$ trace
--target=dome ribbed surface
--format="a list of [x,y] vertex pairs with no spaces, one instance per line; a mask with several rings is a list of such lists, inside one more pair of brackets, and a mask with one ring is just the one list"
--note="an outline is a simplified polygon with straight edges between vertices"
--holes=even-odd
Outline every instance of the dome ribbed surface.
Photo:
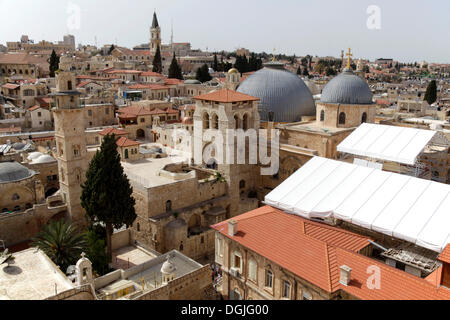
[[320,98],[322,103],[342,104],[354,104],[359,105],[372,104],[373,95],[366,81],[356,75],[350,70],[346,69],[343,73],[332,79],[325,87]]
[[269,121],[269,111],[274,113],[274,122],[295,122],[300,121],[302,116],[310,116],[315,115],[316,110],[314,101],[310,91],[303,81],[297,76],[281,67],[266,65],[266,67],[258,71],[242,82],[237,91],[260,99],[259,106],[259,110],[261,121]]
[[33,176],[34,172],[30,170],[24,166],[16,162],[2,162],[4,163],[0,163],[0,183],[5,183],[19,181]]

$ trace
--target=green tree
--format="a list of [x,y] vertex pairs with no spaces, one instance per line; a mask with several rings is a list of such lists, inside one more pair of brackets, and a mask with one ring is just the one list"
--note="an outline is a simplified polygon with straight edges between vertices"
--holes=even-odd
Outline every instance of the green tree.
[[32,239],[32,246],[37,247],[43,251],[55,264],[59,266],[63,272],[71,265],[74,265],[80,258],[81,253],[86,250],[87,243],[83,234],[79,233],[71,224],[64,220],[57,221],[52,221],[48,224],[44,226],[42,231],[36,236],[38,237]]
[[86,252],[87,256],[92,263],[93,269],[100,277],[105,274],[110,270],[108,265],[109,261],[105,248],[106,248],[106,229],[100,225],[95,225],[88,230],[85,235],[87,243],[87,248]]
[[214,55],[214,57],[213,68],[215,72],[218,72],[219,70],[219,66],[216,52]]
[[212,78],[210,74],[209,73],[209,69],[206,63],[203,66],[197,69],[196,74],[196,79],[201,82],[206,82],[212,80]]
[[425,95],[424,100],[430,105],[437,101],[437,85],[435,80],[432,80],[428,85]]
[[177,79],[182,80],[184,79],[182,73],[182,71],[180,67],[176,58],[175,51],[173,54],[173,58],[171,64],[169,68],[169,78],[173,78]]
[[325,73],[326,71],[326,76],[332,76],[336,75],[336,72],[334,68],[330,67],[326,67]]
[[153,68],[152,70],[153,72],[162,73],[162,61],[160,48],[158,45],[153,61]]
[[114,51],[115,47],[116,46],[112,45],[111,46],[108,51],[108,55],[111,55],[112,51]]
[[112,255],[111,237],[115,228],[122,228],[125,224],[128,228],[136,220],[135,204],[135,200],[132,196],[133,190],[126,175],[124,173],[120,160],[120,156],[117,150],[116,139],[115,135],[108,135],[104,139],[100,149],[94,156],[90,163],[89,168],[86,174],[86,182],[82,186],[81,204],[93,224],[101,223],[106,226],[106,235],[107,255],[110,262]]
[[56,54],[55,50],[53,50],[49,60],[49,65],[50,77],[55,77],[55,73],[59,68],[60,57]]
[[308,68],[306,66],[303,70],[303,74],[301,75],[305,76],[309,76]]

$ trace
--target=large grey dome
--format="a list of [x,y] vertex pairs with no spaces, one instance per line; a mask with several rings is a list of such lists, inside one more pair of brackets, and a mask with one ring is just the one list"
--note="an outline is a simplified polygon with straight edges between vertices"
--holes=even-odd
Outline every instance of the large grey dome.
[[258,71],[242,82],[237,91],[260,99],[259,108],[260,117],[262,121],[269,121],[269,112],[273,112],[274,117],[273,122],[295,122],[300,121],[302,116],[313,116],[316,112],[315,104],[310,91],[301,78],[284,69],[282,64],[273,63],[269,63],[262,69]]
[[373,95],[366,81],[354,74],[352,70],[346,68],[343,73],[332,79],[325,87],[320,98],[322,103],[343,104],[356,104],[358,105],[373,104]]
[[22,165],[16,162],[2,162],[4,163],[0,163],[0,183],[5,183],[18,181],[26,179],[31,177],[34,175],[34,171],[29,170],[29,169]]

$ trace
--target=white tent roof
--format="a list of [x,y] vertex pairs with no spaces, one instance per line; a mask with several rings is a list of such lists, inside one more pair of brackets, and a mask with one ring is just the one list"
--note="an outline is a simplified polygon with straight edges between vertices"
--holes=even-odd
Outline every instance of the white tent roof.
[[416,163],[417,157],[436,134],[436,131],[402,127],[365,123],[360,126],[337,147],[337,151],[350,154],[384,160],[392,161],[405,164],[412,165]]
[[419,245],[440,253],[450,241],[450,185],[435,182],[408,176],[319,157],[315,157],[307,163],[264,198],[267,204],[283,210],[289,213],[309,218],[319,217],[320,218],[333,217]]

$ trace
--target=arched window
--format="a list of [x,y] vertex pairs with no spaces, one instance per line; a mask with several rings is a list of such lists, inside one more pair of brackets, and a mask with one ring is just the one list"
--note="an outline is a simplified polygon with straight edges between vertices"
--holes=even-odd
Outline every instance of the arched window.
[[323,122],[324,122],[325,118],[325,112],[326,111],[322,110],[320,116],[320,121]]
[[246,186],[246,182],[243,180],[241,180],[240,183],[240,189],[244,189]]
[[367,121],[367,113],[364,112],[362,116],[362,120],[361,123],[366,123]]
[[265,281],[265,287],[270,288],[274,287],[273,286],[273,274],[271,270],[266,270]]
[[125,151],[125,159],[129,159],[129,152],[127,148]]
[[340,112],[339,119],[339,124],[341,125],[345,125],[346,123],[346,115],[343,111],[341,114]]
[[172,203],[170,200],[166,202],[166,212],[168,212],[172,211]]
[[249,118],[247,114],[245,114],[243,118],[243,130],[246,131],[249,129]]
[[13,201],[16,201],[20,199],[20,197],[17,193],[13,195],[12,198]]
[[72,82],[70,81],[68,81],[67,86],[68,86],[68,90],[71,91],[72,89]]
[[236,131],[238,129],[240,129],[240,123],[238,115],[235,115],[234,117],[235,123],[235,127]]
[[219,120],[217,115],[215,113],[213,116],[213,129],[219,129]]
[[140,232],[140,223],[137,223],[137,231]]
[[203,116],[203,127],[206,131],[206,129],[210,129],[210,119],[208,114],[206,112]]

